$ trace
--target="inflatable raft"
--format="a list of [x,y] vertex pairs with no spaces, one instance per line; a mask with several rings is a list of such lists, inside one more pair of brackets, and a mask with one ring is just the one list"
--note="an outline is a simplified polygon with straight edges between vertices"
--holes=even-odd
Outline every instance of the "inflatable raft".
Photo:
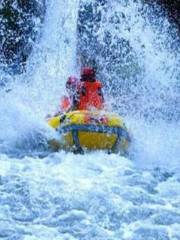
[[[103,112],[81,111],[73,111],[68,113],[54,117],[48,119],[48,124],[53,128],[60,134],[59,143],[59,147],[66,150],[70,150],[78,153],[82,153],[86,150],[108,150],[108,152],[120,152],[123,154],[127,152],[129,146],[130,140],[129,134],[125,125],[121,117],[115,114],[107,113]],[[51,141],[51,145],[57,146],[57,141]]]

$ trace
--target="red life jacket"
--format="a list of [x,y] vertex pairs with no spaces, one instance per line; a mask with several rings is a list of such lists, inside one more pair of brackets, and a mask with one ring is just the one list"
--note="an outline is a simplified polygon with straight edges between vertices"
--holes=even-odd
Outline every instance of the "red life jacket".
[[79,89],[79,100],[77,105],[77,109],[80,110],[88,110],[92,108],[95,108],[99,110],[103,108],[104,98],[103,100],[102,89],[102,83],[96,80],[92,82],[88,81],[81,82]]
[[60,111],[66,112],[71,108],[72,104],[70,98],[67,96],[63,96],[60,102]]

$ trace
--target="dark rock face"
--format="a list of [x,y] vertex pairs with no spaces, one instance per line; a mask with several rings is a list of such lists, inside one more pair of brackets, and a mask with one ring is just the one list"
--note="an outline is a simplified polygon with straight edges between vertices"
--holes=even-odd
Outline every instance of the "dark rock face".
[[[158,93],[163,92],[161,93],[167,92],[158,78],[158,72],[152,71],[155,76],[152,82],[156,82],[154,87],[148,77],[146,82],[144,80],[147,76],[147,70],[153,70],[145,65],[143,60],[145,55],[149,53],[145,42],[141,41],[141,36],[143,39],[143,34],[138,38],[140,36],[135,35],[135,39],[139,39],[138,52],[131,45],[130,41],[124,38],[121,33],[122,29],[128,35],[133,35],[138,29],[134,28],[136,21],[131,21],[131,13],[122,10],[130,5],[131,1],[124,2],[119,1],[122,8],[116,8],[115,4],[111,10],[107,7],[111,7],[108,1],[97,1],[92,2],[82,1],[79,8],[78,31],[78,51],[77,51],[81,66],[88,65],[95,67],[97,71],[97,76],[103,83],[105,87],[104,89],[108,96],[113,96],[116,100],[111,103],[112,107],[119,109],[125,114],[128,112],[135,114],[144,100],[145,102],[141,108],[142,110],[140,114],[147,118],[153,119],[155,116],[163,119],[165,118],[171,120],[175,118],[176,110],[175,108],[178,104],[171,102],[175,101],[171,95],[166,93],[166,100],[162,100]],[[142,0],[143,4],[137,4],[137,16],[139,15],[145,19],[147,13],[148,19],[148,24],[157,26],[160,32],[167,34],[171,39],[170,35],[176,33],[176,26],[175,21],[171,17],[174,26],[169,25],[168,29],[161,29],[162,19],[166,18],[168,13],[172,13],[172,8],[167,8],[163,1],[153,1]],[[164,42],[162,44],[162,49],[168,47],[173,50],[177,43],[176,38],[173,38],[172,44]],[[148,103],[155,101],[154,99],[158,99],[160,107]],[[161,76],[166,75],[164,69],[160,74]],[[159,62],[158,66],[162,67],[162,62]],[[176,118],[180,119],[178,113]],[[167,69],[167,71],[172,71],[172,69]],[[124,109],[120,109],[122,104]],[[163,7],[160,7],[156,4],[159,4]],[[146,20],[144,22],[146,26]]]
[[[98,59],[95,56],[99,54],[106,58],[107,56],[112,55],[110,51],[99,43],[97,39],[97,33],[100,27],[100,23],[102,20],[102,11],[106,12],[107,4],[107,0],[96,0],[98,1],[87,3],[89,2],[83,3],[81,2],[79,11],[78,32],[78,51],[81,56],[81,61],[82,65],[90,64],[96,67]],[[171,23],[175,24],[178,29],[180,33],[180,7],[179,0],[141,0],[145,4],[154,5],[155,9],[158,3],[164,10],[163,15],[167,15]],[[128,53],[126,52],[131,50],[128,42],[123,39],[118,39],[117,44],[122,48],[126,47],[126,51],[122,57]],[[111,36],[109,32],[107,32],[104,41],[105,44],[110,45],[111,43]],[[117,21],[117,25],[121,20],[116,15],[112,21]],[[122,11],[122,19],[125,20],[125,16]]]
[[0,39],[1,63],[5,64],[8,68],[4,67],[9,71],[13,73],[19,73],[23,71],[26,61],[32,49],[33,43],[35,40],[39,31],[42,22],[44,17],[45,9],[45,0],[37,1],[39,0],[30,0],[32,1],[24,0],[2,0],[0,7],[0,23],[1,27],[0,34]]
[[180,4],[179,0],[157,0],[157,3],[161,5],[165,10],[166,11],[170,21],[173,23],[175,23],[179,30],[180,33]]
[[[112,76],[116,73],[119,77],[119,79],[125,79],[128,74],[128,78],[132,76],[132,74],[134,78],[134,70],[139,67],[134,65],[136,65],[135,61],[133,61],[134,57],[132,49],[128,41],[123,38],[119,36],[114,37],[110,31],[103,29],[103,33],[101,33],[102,23],[110,20],[104,19],[108,10],[107,7],[107,0],[102,0],[104,1],[99,1],[87,3],[81,3],[79,11],[78,30],[78,42],[77,46],[78,50],[78,56],[80,56],[80,66],[89,65],[93,67],[97,70],[98,77],[105,80],[104,83],[106,86],[106,82],[110,83],[114,80]],[[113,25],[118,27],[122,21],[126,20],[123,12],[120,14],[112,14],[110,21]],[[108,78],[107,74],[101,74],[107,72],[111,76]]]
[[[78,41],[79,39],[78,45],[78,49],[81,56],[81,60],[84,65],[87,64],[95,65],[96,60],[94,58],[95,54],[96,56],[98,51],[99,52],[101,47],[96,37],[96,33],[100,26],[100,22],[102,17],[100,7],[105,8],[106,8],[106,0],[102,0],[104,1],[97,1],[93,4],[94,3],[81,3],[80,5],[78,23]],[[108,40],[108,35],[107,37],[107,42]],[[91,49],[91,51],[88,50]]]
[[[45,0],[1,0],[0,7],[0,61],[6,64],[12,72],[21,73],[24,69],[27,59],[32,49],[33,43],[36,38],[45,15]],[[78,47],[79,47],[78,51],[81,57],[81,63],[84,64],[99,65],[97,57],[93,57],[99,55],[114,61],[114,55],[112,58],[111,49],[107,49],[98,42],[97,39],[96,33],[100,27],[100,23],[102,19],[101,10],[106,11],[108,0],[98,0],[93,3],[81,4],[79,12],[78,34],[80,39]],[[179,0],[142,0],[148,4],[153,3],[157,3],[163,7],[171,22],[176,24],[180,30],[180,7]],[[121,54],[131,57],[128,53],[131,50],[128,42],[123,39],[117,39],[117,44],[122,48],[126,50]],[[104,42],[110,45],[111,41],[111,35],[107,31]],[[129,67],[127,65],[127,71],[129,71]],[[84,42],[82,45],[82,36]],[[107,66],[108,68],[112,68],[112,66]],[[119,21],[118,19],[113,21]],[[125,44],[126,48],[123,48]],[[91,51],[87,50],[91,48]],[[122,17],[123,19],[123,12]]]

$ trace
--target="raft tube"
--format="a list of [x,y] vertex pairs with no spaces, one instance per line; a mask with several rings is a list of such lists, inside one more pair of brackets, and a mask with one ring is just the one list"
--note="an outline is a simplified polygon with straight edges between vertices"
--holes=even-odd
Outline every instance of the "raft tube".
[[[57,131],[60,135],[60,139],[59,144],[62,149],[69,150],[82,153],[84,149],[91,150],[108,150],[108,152],[116,152],[126,153],[128,149],[130,143],[130,139],[128,131],[121,117],[115,114],[102,112],[82,111],[73,111],[65,114],[54,117],[48,119],[48,124]],[[52,141],[52,144],[56,145],[58,144]]]

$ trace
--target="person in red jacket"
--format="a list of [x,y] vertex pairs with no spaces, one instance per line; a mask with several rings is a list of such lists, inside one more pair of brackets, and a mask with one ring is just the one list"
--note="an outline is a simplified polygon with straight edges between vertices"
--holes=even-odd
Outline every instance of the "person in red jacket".
[[68,94],[69,95],[65,95],[61,98],[59,106],[60,110],[60,112],[67,112],[74,108],[74,102],[76,99],[78,85],[78,81],[79,82],[77,78],[73,76],[71,76],[67,79],[66,86],[66,90]]
[[60,100],[59,105],[57,110],[53,115],[49,114],[46,117],[47,119],[53,117],[54,117],[72,110],[75,110],[76,104],[75,104],[77,97],[77,92],[79,80],[74,76],[70,76],[67,80],[66,83],[66,87],[67,95],[62,96]]
[[96,74],[94,69],[90,67],[84,67],[81,71],[81,76],[80,83],[78,87],[77,94],[78,98],[76,102],[75,102],[77,111],[78,110],[89,110],[96,109],[100,110],[103,109],[104,105],[104,99],[102,91],[102,84],[100,81],[96,80]]
[[78,84],[79,82],[77,78],[73,76],[70,76],[67,80],[66,84],[66,88],[68,95],[65,95],[61,98],[59,106],[59,110],[61,110],[58,112],[67,112],[71,110],[74,110],[76,104],[75,103],[77,98],[77,94]]

